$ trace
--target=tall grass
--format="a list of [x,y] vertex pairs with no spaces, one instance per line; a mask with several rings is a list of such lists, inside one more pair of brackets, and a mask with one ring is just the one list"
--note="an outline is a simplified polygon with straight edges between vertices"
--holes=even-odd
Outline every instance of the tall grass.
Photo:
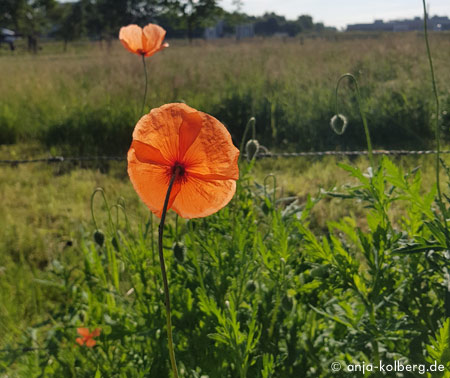
[[[180,221],[169,219],[164,247],[173,296],[174,336],[181,377],[329,377],[331,363],[338,360],[346,369],[350,363],[439,363],[445,368],[442,377],[450,372],[448,323],[448,231],[438,215],[429,157],[407,163],[422,164],[422,169],[403,168],[401,162],[378,157],[368,170],[365,160],[336,165],[334,159],[321,159],[242,162],[237,192],[230,205],[207,219]],[[167,377],[169,373],[161,290],[154,258],[154,226],[125,179],[124,163],[99,166],[99,171],[56,165],[38,172],[28,166],[8,167],[0,171],[0,188],[5,195],[0,208],[6,219],[0,221],[0,301],[0,330],[5,336],[0,342],[0,372],[14,376],[94,376]],[[359,80],[374,146],[428,146],[432,133],[430,123],[432,106],[421,81],[409,79],[425,76],[426,63],[416,64],[423,51],[415,34],[373,38],[369,44],[354,40],[329,40],[279,43],[264,40],[238,44],[224,42],[169,49],[151,59],[149,106],[182,99],[193,106],[213,114],[226,123],[238,141],[250,115],[256,116],[257,138],[273,148],[344,148],[360,146],[364,142],[363,128],[351,127],[344,141],[329,131],[329,119],[334,112],[333,89],[337,77],[348,70]],[[39,143],[2,147],[1,156],[22,156],[41,152],[43,143],[55,152],[90,153],[124,153],[139,110],[142,90],[137,60],[113,46],[109,51],[91,50],[86,54],[1,57],[9,71],[24,74],[20,85],[9,79],[6,86],[14,96],[2,103],[5,141],[15,142],[35,138]],[[77,326],[102,328],[94,349],[74,345]],[[343,88],[342,107],[352,123],[361,122],[352,88]],[[106,186],[108,202],[94,196],[94,225],[90,219],[88,196],[96,185]],[[437,61],[448,59],[448,41],[442,33]],[[449,217],[445,204],[440,202],[444,219]],[[444,85],[443,103],[450,102]],[[448,78],[448,72],[440,71],[440,79]],[[13,292],[17,299],[6,299]]]
[[[435,189],[423,191],[421,171],[406,172],[385,157],[368,178],[364,170],[348,165],[340,166],[352,176],[355,184],[329,192],[351,202],[360,201],[365,207],[361,227],[349,216],[327,222],[327,233],[318,232],[311,226],[316,198],[297,201],[283,199],[271,191],[272,185],[254,185],[244,164],[236,195],[230,205],[211,217],[168,225],[165,246],[173,297],[174,335],[181,376],[186,377],[319,377],[331,377],[330,363],[340,361],[343,367],[355,363],[432,363],[431,356],[448,371],[448,324],[444,322],[442,271],[446,261],[439,252],[444,246],[437,240],[439,229],[427,227],[434,222],[433,201]],[[25,377],[44,376],[93,376],[169,377],[160,286],[155,278],[158,268],[151,256],[152,240],[144,221],[130,229],[121,211],[117,221],[114,215],[116,207],[103,205],[95,211],[96,219],[113,217],[103,228],[104,242],[92,239],[93,226],[81,239],[76,260],[68,261],[66,255],[55,256],[44,275],[33,281],[36,298],[46,298],[43,318],[48,321],[35,323],[9,340],[0,352],[0,371]],[[100,327],[102,332],[94,349],[74,345],[78,326]],[[393,221],[391,210],[394,203],[406,202],[399,224]],[[183,250],[176,252],[172,246],[177,239]],[[131,217],[134,211],[128,207],[126,214]]]
[[[364,136],[359,127],[350,127],[344,139],[329,133],[329,120],[334,112],[332,87],[342,72],[351,72],[360,82],[363,100],[367,106],[367,117],[372,129],[374,147],[426,147],[430,145],[433,132],[429,122],[433,104],[429,96],[427,83],[419,79],[426,76],[428,67],[423,57],[425,53],[421,34],[382,35],[369,40],[348,39],[326,40],[307,40],[302,44],[295,39],[284,42],[277,40],[259,40],[237,43],[230,41],[211,43],[200,42],[193,46],[174,45],[148,60],[149,84],[148,109],[170,102],[183,101],[196,108],[214,115],[227,125],[236,143],[240,140],[247,120],[252,116],[257,117],[259,141],[271,147],[307,150],[315,149],[360,148],[364,146]],[[138,117],[143,88],[140,61],[115,42],[110,49],[87,47],[85,53],[75,52],[66,54],[44,53],[35,57],[21,54],[0,56],[0,68],[3,74],[0,102],[0,142],[9,143],[34,138],[50,146],[74,153],[123,153],[129,145],[127,136]],[[442,33],[433,40],[437,73],[440,79],[443,104],[449,103],[449,72],[443,68],[449,57],[450,43],[446,33]],[[355,95],[344,87],[342,109],[348,115],[350,124],[360,124]]]

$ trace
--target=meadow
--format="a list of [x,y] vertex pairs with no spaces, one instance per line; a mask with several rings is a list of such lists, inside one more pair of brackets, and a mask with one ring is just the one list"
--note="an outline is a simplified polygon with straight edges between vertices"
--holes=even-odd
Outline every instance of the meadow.
[[[173,306],[174,342],[181,377],[349,377],[349,365],[399,361],[403,364],[443,364],[444,372],[403,372],[403,377],[450,377],[450,301],[448,259],[450,240],[447,227],[448,157],[443,154],[441,172],[444,208],[436,200],[435,157],[429,156],[377,158],[370,170],[368,158],[321,157],[241,160],[237,193],[228,206],[210,217],[186,221],[170,213],[164,243]],[[10,377],[170,377],[161,279],[156,254],[158,218],[150,216],[129,182],[125,161],[63,162],[0,166],[0,374]],[[256,138],[271,151],[297,151],[367,149],[353,86],[344,84],[339,91],[339,111],[349,118],[348,130],[340,137],[328,126],[335,112],[334,91],[337,79],[347,71],[357,77],[375,149],[401,148],[412,149],[433,148],[433,96],[423,34],[346,35],[287,40],[278,39],[184,43],[170,40],[171,47],[148,59],[149,87],[147,110],[169,102],[182,101],[221,120],[228,128],[237,147],[249,118],[256,117]],[[141,61],[118,45],[74,42],[64,54],[60,45],[48,42],[37,56],[0,50],[0,159],[103,154],[125,157],[141,107],[143,84]],[[441,104],[442,141],[445,145],[450,123],[450,34],[438,33],[430,35]],[[81,347],[75,343],[78,327],[101,328],[95,348]],[[343,370],[333,373],[330,365],[338,360]]]

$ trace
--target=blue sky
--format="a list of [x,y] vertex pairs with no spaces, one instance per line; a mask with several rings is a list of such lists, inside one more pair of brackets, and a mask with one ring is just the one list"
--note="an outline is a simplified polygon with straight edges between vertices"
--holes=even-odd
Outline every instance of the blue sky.
[[[310,0],[243,0],[243,11],[250,15],[261,15],[267,11],[271,11],[284,16],[289,19],[295,19],[302,14],[307,14],[312,16],[315,22],[323,22],[328,26],[334,26],[340,28],[352,23],[368,23],[372,22],[376,19],[390,20],[395,19],[410,18],[423,15],[422,0]],[[450,0],[430,0],[426,2],[428,3],[431,15],[450,16]],[[219,2],[222,7],[228,10],[233,10],[232,0],[220,0]]]

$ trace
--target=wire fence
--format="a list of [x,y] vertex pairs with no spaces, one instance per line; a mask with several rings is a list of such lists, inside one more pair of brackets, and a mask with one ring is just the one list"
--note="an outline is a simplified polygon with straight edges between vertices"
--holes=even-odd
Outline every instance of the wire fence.
[[[21,159],[8,159],[0,160],[0,164],[6,165],[17,166],[22,164],[39,163],[46,163],[50,164],[54,163],[73,162],[85,162],[108,161],[125,161],[127,156],[73,156],[71,157],[55,156],[45,158]],[[296,152],[288,153],[290,152],[271,152],[266,149],[258,153],[256,159],[265,158],[302,157],[339,156],[363,156],[368,155],[368,151],[330,151]],[[373,155],[425,155],[436,154],[437,150],[374,150]],[[442,154],[450,154],[450,150],[439,151]],[[246,157],[245,153],[242,157]]]

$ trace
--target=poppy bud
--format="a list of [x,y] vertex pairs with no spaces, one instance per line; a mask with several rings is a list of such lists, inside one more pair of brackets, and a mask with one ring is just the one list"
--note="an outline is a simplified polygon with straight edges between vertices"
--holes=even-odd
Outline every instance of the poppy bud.
[[345,132],[347,125],[348,124],[347,119],[344,115],[340,114],[336,114],[338,115],[335,115],[331,118],[330,125],[333,130],[336,134],[341,135]]
[[256,285],[254,281],[253,280],[249,280],[246,285],[246,288],[248,292],[253,293],[256,289]]
[[100,247],[103,246],[105,237],[102,231],[97,229],[94,233],[94,239],[95,241]]
[[255,139],[250,139],[246,144],[245,148],[247,161],[249,162],[253,160],[253,159],[257,157],[260,147],[259,142]]
[[111,241],[112,246],[113,246],[116,251],[119,251],[119,245],[118,240],[116,236],[114,236]]
[[172,247],[173,253],[175,257],[179,263],[183,263],[184,260],[186,255],[186,249],[185,245],[181,242],[175,242]]
[[285,296],[282,300],[282,307],[286,312],[290,312],[293,308],[293,299],[291,297]]
[[329,264],[326,264],[313,269],[312,269],[310,273],[312,278],[326,278],[329,276],[330,266]]
[[267,215],[269,214],[270,210],[270,202],[269,205],[267,201],[266,201],[262,204],[261,208],[264,214]]

